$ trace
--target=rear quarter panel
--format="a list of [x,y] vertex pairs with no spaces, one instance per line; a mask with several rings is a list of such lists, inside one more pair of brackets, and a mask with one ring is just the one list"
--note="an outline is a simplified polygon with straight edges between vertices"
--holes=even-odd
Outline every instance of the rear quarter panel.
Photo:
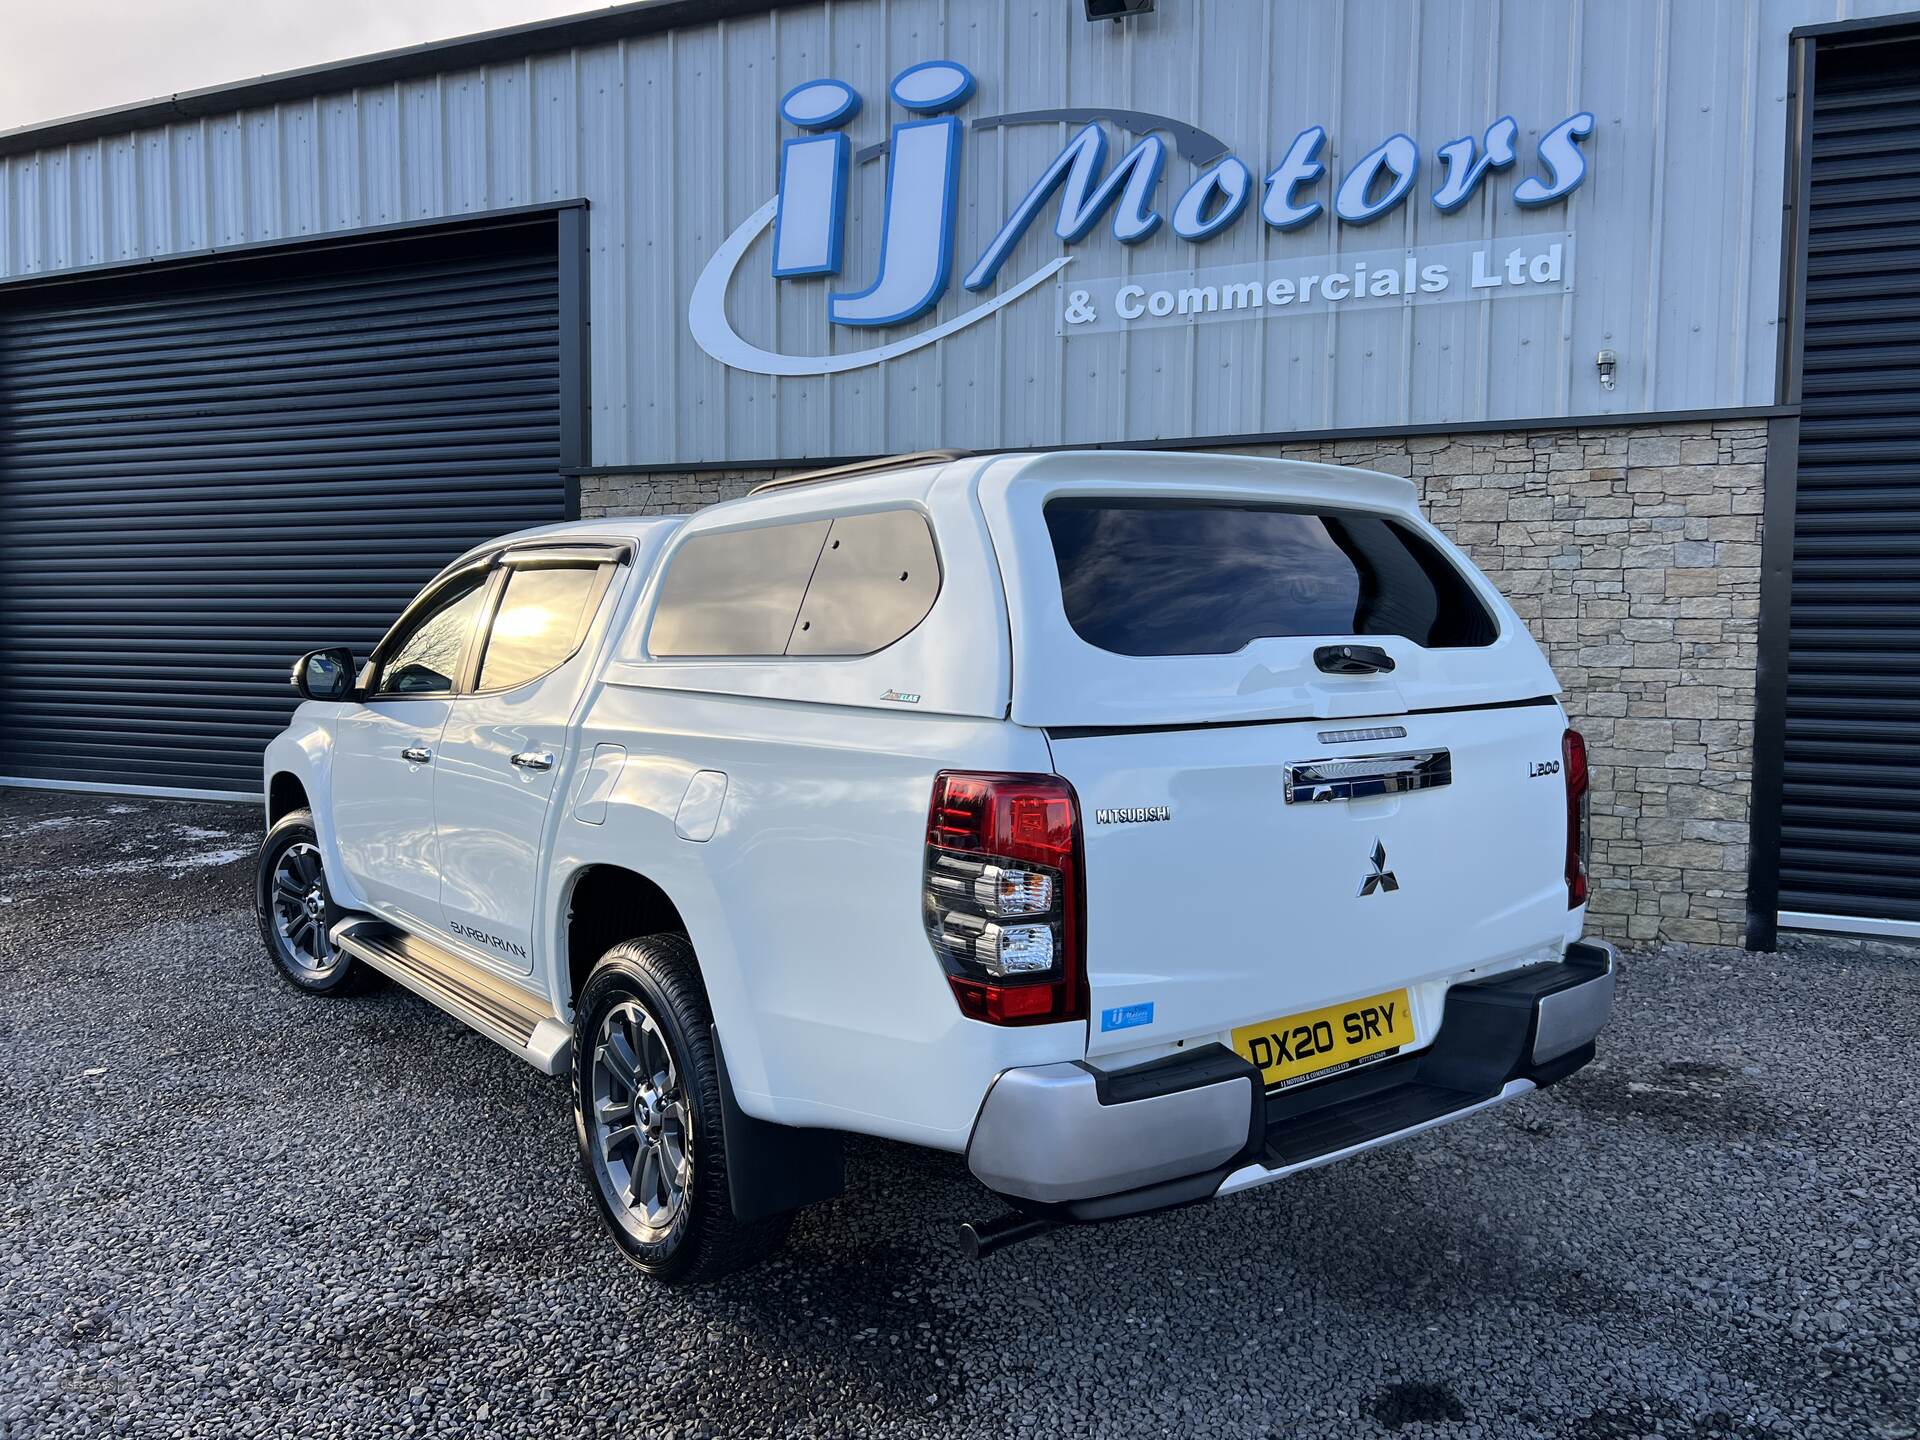
[[[565,877],[592,863],[618,864],[644,873],[665,890],[683,916],[700,963],[733,1083],[747,1113],[784,1123],[849,1129],[952,1150],[962,1149],[987,1085],[1001,1068],[1083,1055],[1084,1023],[1005,1029],[963,1019],[924,933],[920,904],[923,843],[933,776],[942,768],[1042,772],[1051,768],[1044,737],[1001,721],[701,694],[611,683],[594,702],[579,746],[584,756],[601,743],[621,744],[628,751],[599,824],[584,823],[570,808],[558,831],[557,874]],[[696,843],[676,834],[675,815],[696,771],[725,773],[726,795],[711,839]],[[556,884],[555,951],[563,955],[567,882]]]

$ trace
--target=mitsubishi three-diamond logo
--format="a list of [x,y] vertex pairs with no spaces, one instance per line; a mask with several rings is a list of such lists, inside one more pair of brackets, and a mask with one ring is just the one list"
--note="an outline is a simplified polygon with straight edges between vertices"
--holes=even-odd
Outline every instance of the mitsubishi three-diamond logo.
[[1395,892],[1399,887],[1395,874],[1386,868],[1387,854],[1383,843],[1377,837],[1371,855],[1372,871],[1363,878],[1358,893],[1358,898],[1364,898],[1378,892]]

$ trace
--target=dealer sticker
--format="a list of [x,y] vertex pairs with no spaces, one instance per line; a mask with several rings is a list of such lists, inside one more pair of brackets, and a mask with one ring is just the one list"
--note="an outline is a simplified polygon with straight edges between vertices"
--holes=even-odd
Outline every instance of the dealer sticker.
[[1144,1002],[1130,1005],[1105,1009],[1101,1013],[1101,1031],[1107,1032],[1149,1025],[1154,1022],[1154,1002]]

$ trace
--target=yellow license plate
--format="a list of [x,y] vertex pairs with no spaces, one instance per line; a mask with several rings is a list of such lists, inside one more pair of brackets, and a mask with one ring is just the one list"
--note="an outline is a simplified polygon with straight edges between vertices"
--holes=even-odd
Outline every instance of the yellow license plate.
[[1233,1049],[1261,1070],[1267,1088],[1315,1078],[1390,1054],[1413,1042],[1415,1036],[1408,991],[1402,989],[1236,1029],[1232,1035]]

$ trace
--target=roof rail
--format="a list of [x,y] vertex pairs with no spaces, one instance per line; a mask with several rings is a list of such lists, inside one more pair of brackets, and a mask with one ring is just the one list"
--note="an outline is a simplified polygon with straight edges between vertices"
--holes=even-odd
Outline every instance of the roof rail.
[[771,490],[877,473],[928,463],[949,461],[965,457],[972,452],[960,449],[935,449],[873,458],[847,464],[792,474],[763,482],[751,488],[747,493],[751,495]]

